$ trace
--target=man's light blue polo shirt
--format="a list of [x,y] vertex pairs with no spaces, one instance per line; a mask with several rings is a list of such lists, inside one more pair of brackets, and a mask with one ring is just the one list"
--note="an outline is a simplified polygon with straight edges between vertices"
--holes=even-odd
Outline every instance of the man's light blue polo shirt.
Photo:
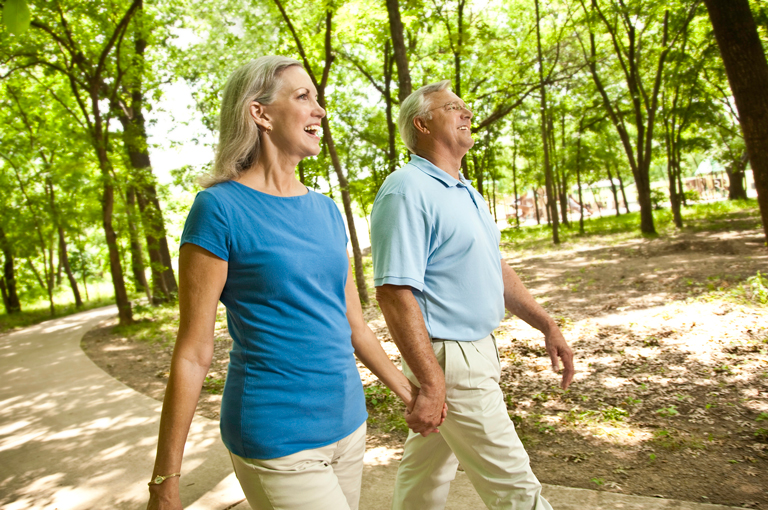
[[375,286],[391,284],[410,286],[422,312],[430,337],[462,341],[474,341],[486,337],[498,326],[504,315],[503,284],[499,251],[500,233],[482,196],[465,179],[457,180],[424,158],[414,155],[409,163],[389,176],[381,187],[374,202],[371,219],[371,236]]

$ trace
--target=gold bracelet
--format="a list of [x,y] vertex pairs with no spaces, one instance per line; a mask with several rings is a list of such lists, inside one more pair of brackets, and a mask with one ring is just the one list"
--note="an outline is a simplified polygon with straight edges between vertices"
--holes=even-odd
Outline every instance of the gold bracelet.
[[165,475],[157,475],[154,479],[149,482],[148,483],[149,486],[154,485],[159,485],[163,483],[166,479],[178,476],[180,477],[182,473],[173,473],[175,474]]

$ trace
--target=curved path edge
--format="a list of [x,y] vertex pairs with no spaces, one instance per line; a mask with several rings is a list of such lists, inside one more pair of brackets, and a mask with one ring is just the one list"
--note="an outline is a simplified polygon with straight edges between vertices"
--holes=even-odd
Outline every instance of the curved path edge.
[[[52,510],[131,509],[144,508],[147,498],[147,480],[151,476],[161,407],[160,403],[131,389],[102,371],[79,348],[84,334],[101,321],[116,314],[116,307],[110,306],[48,321],[25,329],[0,336],[0,508],[7,510],[48,509]],[[181,486],[183,506],[189,510],[249,510],[233,472],[227,451],[220,439],[218,422],[195,415],[186,446]],[[734,508],[544,485],[544,493],[556,510],[710,510]],[[369,450],[364,473],[361,510],[389,510],[397,462]],[[452,486],[447,510],[480,510],[485,508],[464,473],[460,472]]]

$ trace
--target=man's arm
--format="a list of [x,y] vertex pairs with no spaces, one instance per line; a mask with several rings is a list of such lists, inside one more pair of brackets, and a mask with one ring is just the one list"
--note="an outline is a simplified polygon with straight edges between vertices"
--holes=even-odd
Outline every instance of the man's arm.
[[406,421],[412,430],[425,436],[433,432],[438,432],[437,428],[445,418],[445,384],[443,372],[434,354],[420,308],[409,286],[398,286],[388,284],[377,287],[377,299],[392,337],[401,354],[421,386],[410,413],[406,413]]
[[573,353],[555,322],[537,302],[525,287],[516,273],[505,261],[501,259],[501,266],[504,285],[504,299],[507,310],[516,315],[530,325],[543,333],[545,337],[545,345],[552,363],[552,367],[555,372],[559,372],[559,364],[558,357],[563,363],[563,373],[561,387],[566,390],[574,377]]

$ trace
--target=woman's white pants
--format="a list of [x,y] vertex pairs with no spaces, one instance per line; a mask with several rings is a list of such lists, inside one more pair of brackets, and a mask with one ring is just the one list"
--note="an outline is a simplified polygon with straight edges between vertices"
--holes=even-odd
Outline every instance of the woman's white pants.
[[250,506],[254,510],[357,510],[359,503],[365,448],[366,426],[365,422],[354,432],[340,441],[320,448],[302,451],[280,458],[264,460],[242,458],[230,452],[234,469]]

